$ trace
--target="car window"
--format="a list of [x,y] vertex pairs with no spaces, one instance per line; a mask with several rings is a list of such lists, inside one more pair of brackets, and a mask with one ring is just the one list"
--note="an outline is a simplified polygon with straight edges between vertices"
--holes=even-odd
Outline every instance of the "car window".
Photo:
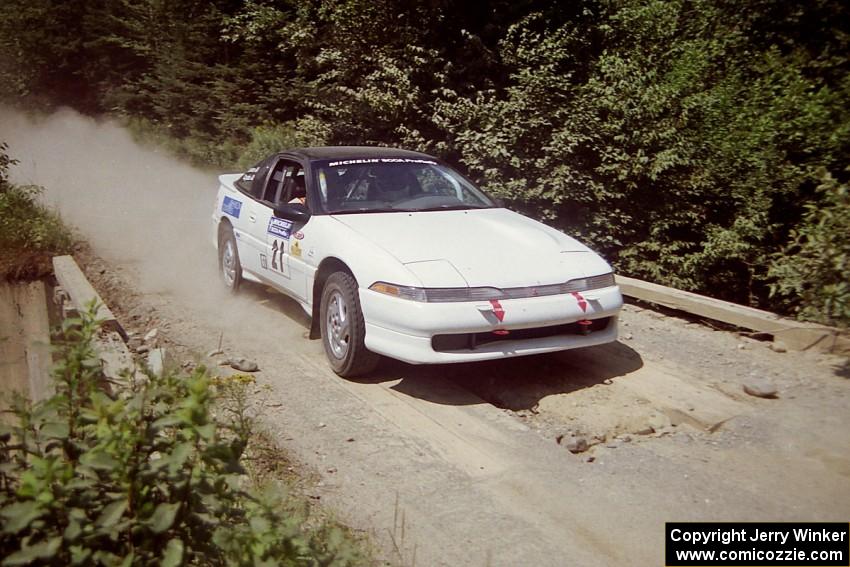
[[317,162],[315,168],[322,208],[330,213],[412,211],[495,207],[494,202],[455,171],[433,160],[400,158],[370,158]]
[[244,172],[241,177],[234,182],[235,186],[243,192],[250,193],[252,184],[257,172],[259,169],[260,164],[256,164],[258,165],[253,166]]
[[269,170],[276,160],[273,156],[263,161],[248,169],[235,183],[238,188],[243,191],[258,199],[262,199],[268,176]]
[[288,171],[283,192],[281,198],[281,203],[294,203],[307,204],[306,178],[304,170],[299,164],[293,163],[291,168]]
[[447,175],[443,172],[430,168],[419,168],[417,171],[417,177],[422,188],[423,192],[435,195],[455,196],[463,201],[463,190],[457,179]]
[[277,164],[272,168],[261,199],[276,205],[282,197],[287,176],[292,174],[292,165],[284,160],[279,160]]

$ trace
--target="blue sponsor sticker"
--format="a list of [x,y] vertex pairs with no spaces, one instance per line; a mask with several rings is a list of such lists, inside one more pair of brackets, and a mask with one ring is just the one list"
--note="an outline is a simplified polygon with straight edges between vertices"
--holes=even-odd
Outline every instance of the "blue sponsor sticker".
[[288,220],[280,219],[275,217],[271,217],[269,223],[267,231],[270,234],[286,239],[290,237],[292,227],[293,223]]
[[224,213],[238,219],[240,215],[241,210],[242,202],[227,196],[225,196],[223,200],[221,208]]

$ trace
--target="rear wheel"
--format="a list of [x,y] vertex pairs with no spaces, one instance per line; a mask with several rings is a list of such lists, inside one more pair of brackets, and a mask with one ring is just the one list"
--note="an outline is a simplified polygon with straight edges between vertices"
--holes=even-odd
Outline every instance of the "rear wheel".
[[345,272],[336,272],[327,279],[322,295],[320,307],[320,321],[323,344],[327,357],[334,372],[343,377],[357,376],[372,371],[377,365],[380,359],[378,355],[367,350],[364,343],[365,335],[365,323],[360,305],[356,281],[351,275]]
[[231,293],[235,293],[238,289],[242,281],[242,272],[236,243],[232,228],[228,226],[220,231],[219,238],[219,270],[223,282],[225,286]]

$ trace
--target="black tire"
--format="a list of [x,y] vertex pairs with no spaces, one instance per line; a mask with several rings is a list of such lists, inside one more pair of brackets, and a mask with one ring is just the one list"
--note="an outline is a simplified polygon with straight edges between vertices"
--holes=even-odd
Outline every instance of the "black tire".
[[224,286],[232,293],[236,293],[242,282],[242,273],[238,250],[232,229],[229,225],[220,229],[219,234],[218,258],[219,262],[219,273]]
[[367,350],[364,343],[365,335],[365,323],[360,305],[357,284],[354,278],[346,272],[334,272],[327,280],[322,292],[320,308],[320,323],[323,345],[330,364],[335,373],[343,377],[353,377],[371,372],[378,364],[380,356]]

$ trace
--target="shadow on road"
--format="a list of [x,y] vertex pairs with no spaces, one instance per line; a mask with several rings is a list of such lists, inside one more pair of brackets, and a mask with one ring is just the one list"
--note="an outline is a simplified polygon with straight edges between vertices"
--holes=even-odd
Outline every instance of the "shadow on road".
[[252,302],[266,307],[280,313],[306,330],[310,329],[311,321],[298,302],[284,294],[273,290],[264,285],[246,281],[245,280],[239,290],[239,295]]
[[[541,399],[551,395],[564,394],[597,385],[619,376],[624,376],[641,368],[644,362],[636,351],[622,343],[616,343],[543,355],[517,357],[481,362],[440,365],[411,365],[396,360],[384,358],[377,370],[366,376],[349,380],[363,384],[379,384],[398,381],[390,389],[409,396],[443,405],[473,405],[481,403],[482,399],[498,407],[515,411],[534,408]],[[266,286],[245,282],[239,293],[250,300],[282,314],[306,330],[310,329],[310,320],[298,303],[285,295],[271,291]]]
[[362,383],[381,383],[402,380],[391,387],[395,391],[435,403],[450,405],[471,405],[481,403],[482,399],[499,407],[515,411],[534,408],[545,396],[568,393],[603,383],[611,379],[634,372],[644,365],[638,352],[617,341],[611,344],[550,354],[512,358],[482,362],[442,365],[412,365],[385,358],[378,369],[369,376],[353,380]]
[[835,375],[846,379],[850,379],[850,357],[832,369]]

